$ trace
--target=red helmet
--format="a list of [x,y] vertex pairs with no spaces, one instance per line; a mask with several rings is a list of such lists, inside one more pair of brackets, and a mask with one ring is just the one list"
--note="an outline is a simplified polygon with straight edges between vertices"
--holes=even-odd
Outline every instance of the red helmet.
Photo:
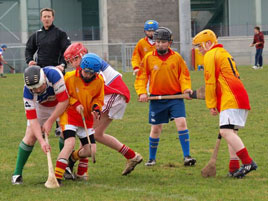
[[81,59],[83,55],[87,53],[88,53],[88,51],[82,43],[76,42],[72,44],[65,50],[64,55],[64,60],[65,58],[66,62],[68,62],[76,57],[81,57]]

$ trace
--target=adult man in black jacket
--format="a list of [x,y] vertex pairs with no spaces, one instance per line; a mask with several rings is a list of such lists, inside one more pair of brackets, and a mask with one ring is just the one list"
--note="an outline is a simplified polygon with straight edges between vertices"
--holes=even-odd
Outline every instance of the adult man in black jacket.
[[[55,12],[52,8],[43,8],[40,12],[40,19],[43,24],[42,28],[31,35],[27,42],[25,52],[26,63],[30,66],[37,65],[41,67],[54,66],[60,70],[64,73],[64,69],[66,65],[63,55],[68,46],[71,44],[70,40],[66,33],[58,28],[53,24]],[[60,136],[61,130],[56,120],[56,128],[55,132],[56,136]],[[37,54],[34,61],[34,56],[35,52]]]
[[[26,63],[30,66],[34,65],[38,65],[42,67],[49,66],[55,66],[62,71],[64,70],[65,63],[63,55],[66,49],[71,43],[69,38],[66,33],[58,28],[53,24],[55,11],[49,8],[45,8],[40,11],[40,19],[43,24],[42,28],[31,35],[27,42],[26,47],[25,53]],[[34,54],[37,53],[35,60],[34,59]]]

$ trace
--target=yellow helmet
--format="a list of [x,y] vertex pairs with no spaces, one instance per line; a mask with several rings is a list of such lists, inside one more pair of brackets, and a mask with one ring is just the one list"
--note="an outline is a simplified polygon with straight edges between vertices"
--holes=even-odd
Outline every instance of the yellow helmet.
[[197,45],[206,43],[207,41],[211,41],[214,45],[217,44],[217,38],[215,34],[212,30],[208,29],[204,30],[200,32],[193,38],[192,43],[193,45]]

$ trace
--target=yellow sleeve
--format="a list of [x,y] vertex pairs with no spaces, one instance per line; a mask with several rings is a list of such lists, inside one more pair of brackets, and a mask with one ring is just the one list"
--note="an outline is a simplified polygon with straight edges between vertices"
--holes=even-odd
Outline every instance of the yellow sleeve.
[[103,76],[99,76],[100,80],[100,85],[101,85],[99,89],[97,94],[93,97],[91,108],[92,108],[94,104],[97,104],[101,109],[104,104],[104,81],[102,77]]
[[189,71],[187,66],[185,62],[181,56],[180,57],[180,64],[179,64],[181,68],[181,71],[179,80],[181,87],[182,94],[186,89],[191,89],[191,80]]
[[132,58],[131,60],[133,71],[136,67],[140,68],[142,58],[141,60],[141,56],[139,52],[140,42],[141,41],[139,41],[136,46],[133,52]]
[[147,94],[147,90],[148,76],[148,65],[147,60],[148,62],[148,58],[149,57],[145,56],[141,63],[141,67],[139,71],[135,81],[134,86],[135,89],[137,94],[139,95],[143,94]]
[[65,84],[69,95],[69,104],[72,105],[76,104],[78,101],[78,100],[79,99],[73,98],[71,93],[73,93],[69,90],[72,90],[70,84],[71,86],[71,80],[70,78],[75,75],[73,74],[76,72],[72,71],[71,72],[67,72],[64,77]]
[[217,101],[216,90],[216,86],[215,67],[215,63],[214,56],[216,55],[208,53],[205,55],[204,60],[204,68],[205,86],[205,96],[206,104],[209,109],[213,108],[217,108]]

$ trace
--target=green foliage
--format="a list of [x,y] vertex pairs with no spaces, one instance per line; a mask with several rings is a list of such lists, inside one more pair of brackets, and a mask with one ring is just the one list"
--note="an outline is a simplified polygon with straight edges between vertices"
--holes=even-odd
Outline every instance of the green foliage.
[[[187,121],[191,138],[191,155],[197,159],[196,167],[184,167],[181,149],[174,122],[164,125],[157,156],[157,165],[153,167],[145,167],[143,162],[128,176],[120,176],[125,166],[125,159],[117,152],[99,144],[97,149],[96,164],[89,163],[89,181],[64,181],[62,187],[58,189],[45,189],[44,184],[47,178],[47,160],[37,143],[25,167],[23,174],[24,184],[19,186],[12,186],[10,180],[15,167],[18,146],[24,135],[26,123],[22,99],[23,83],[22,74],[9,75],[7,79],[0,79],[0,92],[1,96],[0,109],[0,162],[0,200],[17,200],[21,201],[32,200],[103,200],[107,201],[130,200],[152,201],[159,200],[171,201],[176,200],[206,201],[211,200],[223,201],[228,200],[268,200],[267,183],[268,179],[267,166],[267,149],[268,137],[266,136],[268,128],[267,123],[268,113],[267,104],[268,100],[267,89],[267,82],[268,68],[266,67],[262,70],[253,70],[249,67],[239,67],[241,77],[249,94],[252,110],[250,111],[246,127],[240,131],[240,135],[252,156],[259,166],[258,170],[251,173],[244,179],[239,180],[226,177],[228,170],[228,154],[226,142],[222,140],[217,163],[217,177],[208,179],[201,178],[200,172],[210,158],[218,135],[218,117],[212,117],[206,107],[204,101],[196,100],[186,101]],[[143,155],[145,162],[148,158],[148,140],[150,129],[148,122],[148,103],[137,103],[137,97],[133,89],[134,77],[131,73],[125,73],[123,77],[131,91],[132,98],[128,106],[123,120],[114,121],[106,131],[130,147]],[[54,166],[58,153],[58,138],[51,131],[50,141]],[[203,84],[203,72],[191,72],[193,88],[197,88]]]

